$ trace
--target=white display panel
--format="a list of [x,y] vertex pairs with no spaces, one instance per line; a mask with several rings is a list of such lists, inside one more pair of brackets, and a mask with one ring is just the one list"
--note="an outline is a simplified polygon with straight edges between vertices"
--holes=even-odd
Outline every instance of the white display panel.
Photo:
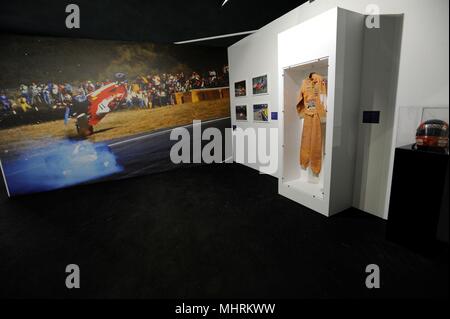
[[[279,181],[279,193],[284,196],[325,215],[329,214],[330,173],[331,167],[331,156],[325,156],[322,165],[322,172],[329,172],[321,175],[318,183],[308,183],[307,177],[299,166],[299,144],[302,128],[295,107],[291,105],[298,97],[298,85],[307,71],[307,65],[325,58],[327,62],[328,90],[328,103],[327,125],[332,127],[334,111],[334,90],[336,43],[338,9],[335,8],[279,34],[278,39],[278,56],[279,82],[281,86],[279,92],[279,104],[282,108],[280,119],[280,148],[281,177]],[[333,129],[325,130],[325,143],[323,147],[325,154],[331,154]]]
[[[279,34],[278,39],[279,104],[282,108],[280,119],[280,166],[279,193],[284,196],[327,216],[329,216],[352,206],[354,172],[356,152],[356,138],[358,130],[358,119],[361,63],[364,16],[359,14],[335,8]],[[328,81],[326,122],[323,126],[323,156],[321,173],[316,180],[311,179],[310,173],[299,166],[299,152],[302,124],[293,105],[298,96],[299,85],[309,72],[315,72],[326,76]]]

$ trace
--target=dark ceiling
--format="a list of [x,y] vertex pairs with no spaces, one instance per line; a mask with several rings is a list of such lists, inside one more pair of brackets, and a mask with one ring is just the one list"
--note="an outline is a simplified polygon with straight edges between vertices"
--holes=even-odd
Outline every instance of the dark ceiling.
[[[0,19],[0,31],[5,32],[39,35],[124,40],[166,43],[241,32],[258,29],[305,2],[288,0],[269,1],[243,0],[230,0],[222,7],[223,0],[186,0],[178,1],[160,0],[156,1],[134,0],[72,0],[68,1],[54,0],[10,0],[1,2]],[[69,3],[75,3],[80,7],[81,29],[66,29],[65,24],[66,14],[65,9]],[[226,47],[239,40],[243,36],[198,43],[204,45],[219,46]]]

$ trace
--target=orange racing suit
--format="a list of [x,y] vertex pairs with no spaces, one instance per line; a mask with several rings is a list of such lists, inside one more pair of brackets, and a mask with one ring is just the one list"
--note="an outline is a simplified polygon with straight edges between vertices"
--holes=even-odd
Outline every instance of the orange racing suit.
[[321,122],[326,121],[326,108],[321,98],[327,94],[327,87],[326,82],[320,75],[313,73],[310,77],[304,80],[301,87],[297,106],[297,110],[300,117],[304,119],[300,153],[300,164],[303,169],[310,167],[313,173],[317,175],[320,174],[322,165],[322,133]]

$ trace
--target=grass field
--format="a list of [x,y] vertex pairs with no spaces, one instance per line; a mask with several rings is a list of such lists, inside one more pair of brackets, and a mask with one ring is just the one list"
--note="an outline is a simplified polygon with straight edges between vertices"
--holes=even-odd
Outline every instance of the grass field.
[[[194,120],[200,120],[204,121],[212,119],[226,117],[230,116],[229,98],[220,100],[204,101],[197,103],[188,103],[180,105],[162,107],[153,109],[147,109],[125,110],[117,111],[107,115],[95,128],[94,134],[87,139],[93,142],[98,142],[157,130],[165,128],[179,126],[189,124]],[[46,145],[57,139],[69,138],[74,139],[78,138],[75,126],[75,120],[71,120],[66,127],[63,120],[60,120],[38,124],[28,125],[2,130],[0,132],[0,154],[17,151],[32,146],[36,147]]]

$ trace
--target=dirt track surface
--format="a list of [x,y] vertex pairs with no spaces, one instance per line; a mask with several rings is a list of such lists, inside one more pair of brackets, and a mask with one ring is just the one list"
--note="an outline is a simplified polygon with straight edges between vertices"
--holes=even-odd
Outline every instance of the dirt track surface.
[[[230,116],[230,110],[229,99],[221,99],[223,100],[205,101],[197,103],[188,103],[180,105],[162,107],[153,109],[139,109],[118,111],[107,115],[95,128],[95,133],[87,139],[93,142],[99,142],[157,130],[165,128],[190,124],[194,120],[200,120],[204,121],[212,119],[226,117]],[[10,152],[17,151],[30,146],[36,147],[43,146],[50,143],[56,139],[68,138],[73,139],[78,139],[74,119],[71,119],[66,127],[63,120],[61,120],[32,125],[27,125],[9,129],[0,130],[0,155],[6,152]]]

